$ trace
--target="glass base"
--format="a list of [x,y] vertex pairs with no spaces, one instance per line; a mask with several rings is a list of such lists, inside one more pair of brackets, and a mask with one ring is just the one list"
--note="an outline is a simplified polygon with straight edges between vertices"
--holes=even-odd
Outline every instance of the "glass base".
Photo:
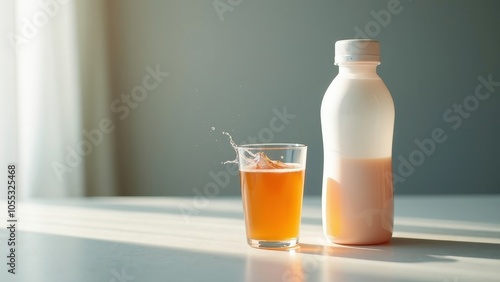
[[276,249],[289,248],[294,247],[298,245],[298,238],[296,238],[285,240],[272,241],[268,240],[258,240],[247,238],[247,242],[251,247],[258,248]]

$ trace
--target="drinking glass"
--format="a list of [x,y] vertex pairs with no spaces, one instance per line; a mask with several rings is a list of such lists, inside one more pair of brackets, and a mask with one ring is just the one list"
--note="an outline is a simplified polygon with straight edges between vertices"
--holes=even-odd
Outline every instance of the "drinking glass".
[[307,151],[307,146],[300,144],[278,143],[270,144],[253,144],[238,146],[238,159],[241,181],[241,186],[246,229],[247,241],[250,246],[258,248],[281,248],[292,247],[298,244],[300,227]]

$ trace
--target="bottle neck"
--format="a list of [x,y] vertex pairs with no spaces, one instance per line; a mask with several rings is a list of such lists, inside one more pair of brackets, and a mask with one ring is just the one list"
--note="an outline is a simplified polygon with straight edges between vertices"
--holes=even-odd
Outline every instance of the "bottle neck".
[[339,75],[343,75],[360,77],[361,78],[378,77],[378,75],[376,69],[379,64],[379,62],[342,62],[344,63],[339,63]]

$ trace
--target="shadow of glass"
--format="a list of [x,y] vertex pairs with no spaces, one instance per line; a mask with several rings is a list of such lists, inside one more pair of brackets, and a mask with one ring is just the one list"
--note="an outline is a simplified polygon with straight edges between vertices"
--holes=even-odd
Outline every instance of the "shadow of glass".
[[467,257],[493,259],[500,259],[499,244],[440,240],[428,239],[406,238],[393,238],[391,242],[379,245],[369,246],[339,246],[333,245],[327,246],[311,244],[298,244],[301,246],[295,252],[301,253],[349,258],[353,259],[382,261],[407,263],[430,262],[453,262],[457,260],[447,257]]

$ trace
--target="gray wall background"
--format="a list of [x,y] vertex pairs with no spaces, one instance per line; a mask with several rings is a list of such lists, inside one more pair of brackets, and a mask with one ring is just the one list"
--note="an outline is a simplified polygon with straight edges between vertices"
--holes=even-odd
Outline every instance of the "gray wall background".
[[[381,42],[382,60],[379,73],[392,93],[396,109],[396,120],[393,152],[395,173],[400,162],[399,155],[406,159],[416,150],[415,139],[431,138],[433,129],[442,128],[448,138],[401,183],[396,184],[396,194],[499,193],[500,189],[500,131],[500,87],[493,88],[494,92],[454,130],[442,117],[445,112],[474,93],[480,76],[500,82],[500,1],[401,1],[397,9],[403,9],[382,26],[373,14],[386,9],[390,1],[252,1],[248,0],[152,1],[114,0],[108,6],[108,30],[113,99],[142,83],[146,67],[159,65],[161,70],[171,74],[125,119],[117,121],[116,147],[119,185],[123,195],[173,195],[196,196],[196,190],[221,195],[239,195],[239,176],[231,176],[227,187],[214,188],[209,172],[227,171],[221,162],[236,157],[223,131],[229,132],[237,143],[248,142],[248,136],[261,136],[261,141],[305,143],[309,146],[305,193],[317,195],[321,192],[322,150],[319,111],[323,94],[337,72],[333,59],[334,41],[355,37],[357,27]],[[283,128],[269,127],[276,114],[273,110],[284,110],[295,116]],[[229,9],[220,16],[213,3]]]

